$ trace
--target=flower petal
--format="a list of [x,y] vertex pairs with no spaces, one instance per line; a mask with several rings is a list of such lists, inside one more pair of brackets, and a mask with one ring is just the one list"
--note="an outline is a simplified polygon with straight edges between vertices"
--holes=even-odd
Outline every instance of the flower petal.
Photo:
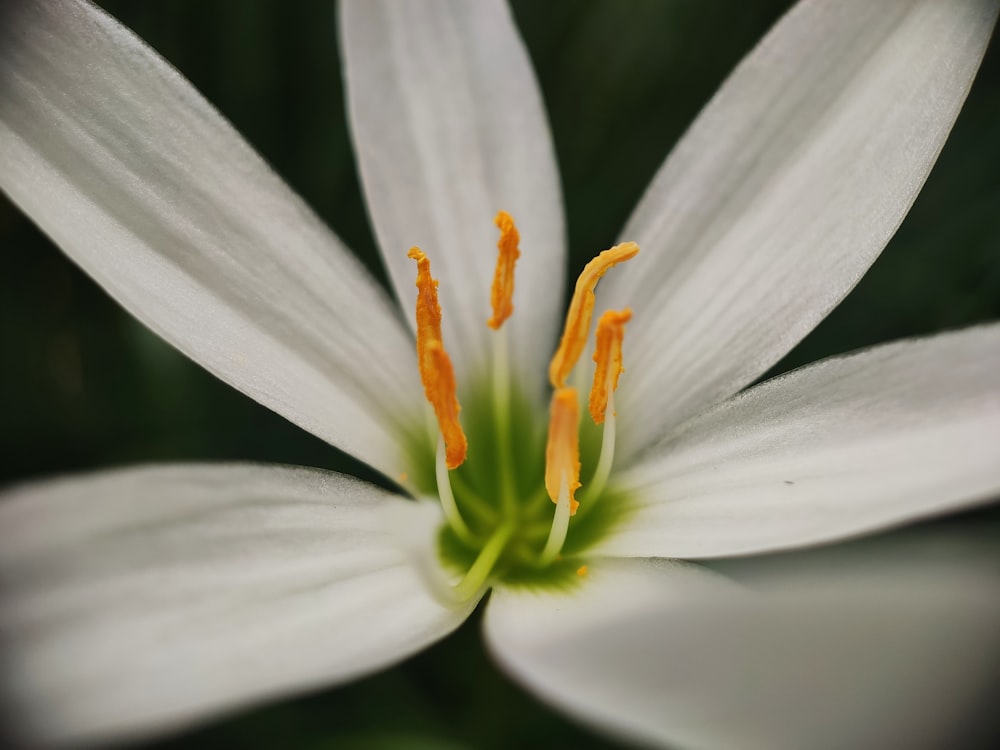
[[751,383],[800,341],[853,287],[892,236],[927,177],[969,89],[990,35],[997,8],[997,0],[884,0],[805,0],[786,15],[734,72],[665,162],[622,234],[642,246],[641,265],[607,280],[599,298],[610,310],[630,305],[636,313],[629,327],[627,354],[628,381],[617,403],[629,425],[623,450],[641,449],[687,418]]
[[639,509],[602,548],[607,554],[631,556],[712,557],[796,547],[867,532],[996,497],[1000,492],[1000,463],[997,450],[1000,421],[1000,323],[922,339],[903,341],[811,365],[753,388],[694,420],[676,437],[651,450],[621,481],[639,498]]
[[309,431],[391,474],[399,470],[390,458],[396,397],[420,404],[412,341],[392,307],[352,256],[188,82],[130,32],[94,6],[74,0],[14,3],[0,26],[0,188],[113,297],[151,329],[225,381]]
[[[433,598],[410,560],[414,545],[430,545],[438,515],[353,478],[316,470],[248,465],[141,467],[15,489],[0,502],[0,622],[5,662],[1,695],[13,697],[16,716],[31,743],[104,739],[166,730],[251,703],[347,680],[396,662],[452,631],[466,616],[469,608],[448,608]],[[399,523],[405,524],[407,538],[399,538]]]
[[498,590],[490,600],[485,623],[487,641],[502,666],[533,692],[592,727],[639,742],[676,747],[746,748],[955,747],[985,725],[970,713],[986,697],[1000,648],[995,636],[1000,624],[1000,576],[960,567],[923,565],[917,557],[910,565],[889,565],[889,574],[870,568],[868,580],[829,572],[760,587],[756,592],[715,580],[700,569],[666,561],[599,561],[574,591],[546,594],[521,590]]
[[478,375],[491,350],[486,320],[490,317],[489,292],[496,259],[497,232],[492,219],[500,208],[513,215],[521,234],[522,254],[517,267],[511,332],[513,363],[541,386],[545,361],[554,346],[564,271],[565,237],[558,173],[541,97],[527,55],[506,5],[499,0],[433,0],[399,3],[378,0],[347,0],[341,3],[341,43],[352,132],[371,219],[393,284],[407,312],[415,306],[414,269],[405,252],[415,244],[427,252],[440,283],[445,345],[455,353],[459,374]]

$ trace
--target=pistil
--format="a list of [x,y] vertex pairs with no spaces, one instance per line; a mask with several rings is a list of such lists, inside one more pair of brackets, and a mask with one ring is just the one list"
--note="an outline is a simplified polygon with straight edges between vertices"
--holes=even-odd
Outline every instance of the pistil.
[[454,588],[456,598],[460,601],[467,601],[481,592],[487,587],[490,576],[514,531],[514,524],[506,523],[498,528],[482,548],[479,554],[463,578]]

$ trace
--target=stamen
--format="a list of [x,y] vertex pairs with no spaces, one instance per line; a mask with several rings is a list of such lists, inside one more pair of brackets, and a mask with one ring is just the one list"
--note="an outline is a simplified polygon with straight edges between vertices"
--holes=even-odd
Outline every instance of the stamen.
[[567,479],[564,475],[560,487],[553,521],[547,541],[539,559],[540,564],[544,566],[556,559],[561,551],[567,535],[569,520],[575,509],[571,504],[576,502],[571,499],[572,492]]
[[497,243],[498,257],[491,289],[491,302],[493,314],[486,324],[497,331],[513,313],[514,273],[515,263],[520,256],[519,245],[519,233],[511,216],[506,211],[500,210],[493,221],[502,233]]
[[511,216],[501,209],[493,220],[501,233],[497,244],[498,256],[491,292],[492,316],[487,323],[495,332],[493,336],[494,355],[493,360],[493,402],[497,433],[497,450],[500,473],[500,492],[505,511],[509,514],[516,514],[517,500],[512,480],[514,469],[511,456],[509,415],[510,393],[510,372],[508,358],[507,330],[500,327],[513,314],[514,273],[516,261],[520,256],[518,231]]
[[458,418],[461,409],[457,396],[457,386],[451,361],[440,341],[431,341],[426,346],[429,368],[429,379],[424,381],[425,394],[433,406],[446,447],[446,463],[449,471],[459,467],[466,459],[468,447],[467,439]]
[[552,398],[546,456],[545,485],[550,498],[558,506],[565,490],[567,517],[575,514],[579,504],[575,499],[575,491],[581,486],[579,480],[580,471],[579,448],[579,406],[576,388],[564,387],[555,391]]
[[475,537],[462,518],[455,500],[445,459],[444,437],[439,437],[435,463],[435,473],[439,498],[443,511],[448,522],[459,538],[468,543],[475,543]]
[[598,323],[594,359],[596,366],[594,382],[589,401],[590,412],[596,424],[603,424],[602,443],[598,463],[587,487],[585,512],[603,492],[611,471],[615,453],[616,435],[616,418],[614,400],[619,377],[623,371],[621,350],[625,323],[631,319],[631,309],[619,311],[605,311]]
[[610,476],[614,458],[616,441],[616,419],[614,403],[614,391],[609,391],[607,404],[611,412],[604,423],[599,460],[593,475],[588,484],[585,499],[586,503],[583,513],[593,506],[593,501],[600,497]]
[[416,305],[416,314],[419,366],[422,377],[425,369],[425,349],[422,343],[433,340],[442,341],[441,323],[442,314],[437,294],[438,280],[431,278],[430,263],[429,258],[417,247],[412,247],[408,253],[408,257],[417,261],[417,273],[416,286],[418,290]]
[[569,375],[583,351],[589,331],[595,300],[594,290],[601,277],[612,267],[635,256],[639,251],[639,246],[633,242],[626,242],[604,251],[587,264],[578,278],[568,311],[560,344],[551,361],[549,371],[550,380],[554,388],[563,388]]
[[596,341],[593,359],[596,364],[593,383],[589,398],[589,411],[596,425],[605,422],[605,415],[609,397],[617,388],[620,375],[623,371],[622,360],[622,345],[625,325],[632,317],[631,309],[627,308],[621,311],[608,310],[599,319],[595,336]]
[[429,259],[419,248],[413,247],[407,256],[417,261],[418,270],[416,284],[418,291],[416,308],[418,364],[426,398],[433,407],[446,448],[446,463],[449,470],[457,468],[464,462],[467,454],[467,440],[458,418],[461,409],[457,396],[457,387],[453,368],[450,358],[444,348],[441,335],[441,310],[437,295],[438,281],[431,277]]

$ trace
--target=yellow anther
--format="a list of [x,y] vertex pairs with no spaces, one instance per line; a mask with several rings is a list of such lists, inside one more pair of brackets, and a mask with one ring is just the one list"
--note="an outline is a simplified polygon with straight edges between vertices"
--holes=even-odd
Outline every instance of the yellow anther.
[[634,257],[639,251],[639,246],[633,242],[626,242],[604,251],[586,265],[577,281],[567,314],[560,343],[550,363],[549,372],[550,380],[554,388],[564,388],[566,380],[579,358],[584,348],[589,331],[595,300],[594,290],[598,282],[607,270],[619,263]]
[[579,429],[580,415],[577,390],[571,387],[563,387],[554,392],[551,404],[549,429],[546,451],[545,485],[548,494],[553,503],[558,503],[560,491],[564,482],[568,488],[570,503],[570,515],[574,515],[579,504],[574,497],[576,489],[580,488]]
[[580,577],[586,577],[588,573],[588,565],[582,565],[576,569],[576,575]]
[[632,310],[627,308],[621,311],[607,310],[599,319],[595,335],[596,343],[593,359],[596,364],[593,383],[589,398],[589,410],[595,424],[602,424],[605,420],[609,393],[617,389],[619,377],[624,369],[622,365],[622,345],[625,325],[632,317]]
[[515,263],[520,256],[519,245],[520,236],[512,217],[506,211],[500,210],[494,220],[501,233],[498,243],[498,257],[491,289],[491,302],[493,314],[487,323],[490,328],[498,330],[513,312],[514,275]]
[[426,398],[433,407],[445,445],[447,469],[455,469],[464,462],[467,452],[467,439],[457,417],[461,409],[457,396],[457,389],[453,366],[443,344],[441,333],[441,310],[437,295],[438,281],[431,277],[429,258],[419,248],[413,247],[407,256],[417,261],[418,270],[416,284],[418,291],[416,310],[418,364]]

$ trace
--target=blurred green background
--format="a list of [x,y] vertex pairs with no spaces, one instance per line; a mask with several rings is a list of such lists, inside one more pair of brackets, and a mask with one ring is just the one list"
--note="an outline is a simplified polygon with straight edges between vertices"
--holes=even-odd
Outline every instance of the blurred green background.
[[[363,468],[208,375],[135,323],[0,196],[0,240],[9,266],[0,279],[0,325],[5,346],[0,478],[5,483],[24,478],[144,461],[243,459],[292,463],[365,473]],[[512,4],[544,91],[562,174],[571,248],[570,273],[613,241],[641,192],[671,147],[729,71],[790,4],[780,0],[661,0],[521,0]],[[180,0],[141,3],[107,0],[103,5],[146,40],[196,85],[381,279],[385,280],[367,223],[346,128],[332,1]],[[778,372],[817,358],[903,336],[924,334],[1000,317],[1000,45],[994,44],[950,140],[916,205],[879,261],[842,306],[776,368]],[[155,746],[408,748],[593,747],[613,746],[549,712],[498,672],[483,653],[476,618],[453,637],[394,669],[355,684],[238,715]]]

